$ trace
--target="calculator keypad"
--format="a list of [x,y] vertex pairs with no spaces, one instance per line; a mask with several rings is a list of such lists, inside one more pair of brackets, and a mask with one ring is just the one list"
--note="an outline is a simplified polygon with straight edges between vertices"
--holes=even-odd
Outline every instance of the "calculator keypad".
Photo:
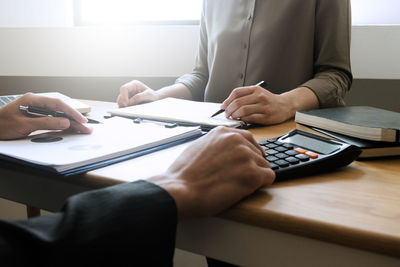
[[264,149],[266,153],[265,157],[269,162],[272,169],[275,170],[288,167],[292,165],[300,164],[302,162],[306,162],[310,160],[317,159],[319,155],[317,153],[298,147],[294,147],[293,144],[280,142],[277,138],[271,138],[271,139],[260,141],[259,143]]

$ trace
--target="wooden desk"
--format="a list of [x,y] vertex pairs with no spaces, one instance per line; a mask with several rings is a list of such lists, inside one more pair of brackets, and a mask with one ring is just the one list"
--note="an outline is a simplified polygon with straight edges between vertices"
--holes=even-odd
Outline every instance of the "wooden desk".
[[[183,221],[178,226],[177,247],[186,250],[238,264],[249,266],[400,266],[400,158],[369,161],[357,161],[345,168],[329,173],[275,184],[271,187],[262,189],[217,217]],[[58,210],[69,195],[83,191],[142,178],[163,170],[167,167],[186,145],[182,145],[155,153],[148,157],[134,159],[93,171],[81,176],[66,178],[28,173],[8,164],[1,164],[0,195],[11,200],[52,211]],[[261,140],[280,135],[294,128],[294,122],[287,122],[282,124],[251,130],[257,139]],[[107,103],[88,102],[94,106],[93,117],[99,119],[104,111],[116,105]],[[153,161],[159,162],[159,169],[146,168]]]

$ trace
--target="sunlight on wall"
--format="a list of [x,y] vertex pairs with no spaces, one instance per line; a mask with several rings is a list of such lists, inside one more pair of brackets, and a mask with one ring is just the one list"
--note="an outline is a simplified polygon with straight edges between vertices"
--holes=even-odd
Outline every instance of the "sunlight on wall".
[[164,21],[192,21],[199,20],[201,8],[201,0],[145,0],[147,1],[139,0],[82,0],[77,2],[76,0],[78,21],[84,25],[102,24],[113,25],[136,23],[139,22]]
[[351,0],[352,8],[352,15],[353,25],[372,25],[391,24],[395,24],[400,25],[400,1],[398,0]]

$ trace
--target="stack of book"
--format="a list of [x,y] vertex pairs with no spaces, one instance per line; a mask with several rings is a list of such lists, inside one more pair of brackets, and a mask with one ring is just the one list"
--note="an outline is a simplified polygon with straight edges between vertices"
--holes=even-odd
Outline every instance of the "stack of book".
[[298,111],[295,116],[296,128],[303,131],[310,132],[339,140],[359,147],[363,150],[359,158],[370,158],[377,157],[396,156],[400,155],[400,113],[372,107],[364,106],[351,106],[347,107],[342,107],[312,110],[306,111]]

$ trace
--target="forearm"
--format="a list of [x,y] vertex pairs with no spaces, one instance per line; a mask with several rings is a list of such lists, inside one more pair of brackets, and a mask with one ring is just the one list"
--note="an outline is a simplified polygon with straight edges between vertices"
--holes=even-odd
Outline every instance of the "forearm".
[[302,110],[306,110],[315,109],[319,108],[319,103],[318,99],[316,95],[313,91],[306,87],[299,87],[280,95],[284,100],[282,105],[287,105],[285,109],[288,113],[287,118],[291,118],[295,116],[296,111]]
[[176,98],[187,99],[191,100],[192,99],[192,95],[190,90],[183,84],[179,83],[177,83],[170,86],[167,86],[157,90],[157,93],[161,96],[160,98],[172,97]]

